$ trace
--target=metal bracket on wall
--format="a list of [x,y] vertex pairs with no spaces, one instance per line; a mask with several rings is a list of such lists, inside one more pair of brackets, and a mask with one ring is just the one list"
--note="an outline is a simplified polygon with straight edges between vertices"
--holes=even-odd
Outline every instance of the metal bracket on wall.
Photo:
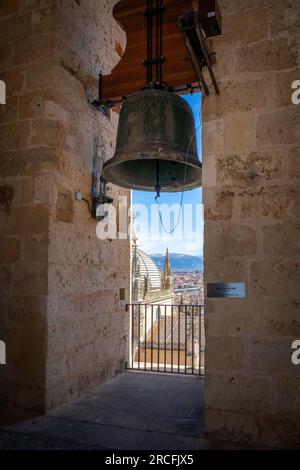
[[199,81],[206,95],[209,95],[209,89],[202,72],[204,66],[207,67],[214,87],[218,96],[221,93],[216,79],[212,67],[215,62],[215,54],[208,41],[199,18],[199,12],[194,12],[181,16],[178,21],[178,25],[182,32],[186,45],[189,54]]
[[113,107],[114,103],[110,101],[104,101],[103,98],[103,77],[101,72],[99,75],[98,95],[98,99],[95,99],[89,103],[95,108],[95,109],[105,115],[105,116],[109,118],[110,116],[110,109]]
[[113,203],[113,199],[107,193],[108,189],[107,185],[107,181],[103,179],[99,172],[93,172],[92,177],[92,204],[91,213],[92,217],[99,221],[103,220],[107,215],[104,209],[104,205]]

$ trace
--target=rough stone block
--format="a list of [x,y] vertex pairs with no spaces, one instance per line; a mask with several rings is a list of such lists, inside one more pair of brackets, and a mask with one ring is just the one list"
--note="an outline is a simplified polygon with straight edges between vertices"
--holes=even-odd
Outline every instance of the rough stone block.
[[236,12],[240,12],[258,7],[263,8],[270,6],[270,4],[274,4],[274,0],[238,0],[232,0],[229,2],[226,0],[218,0],[218,3],[221,10],[222,15],[226,16],[229,15],[235,14]]
[[14,203],[14,206],[18,207],[29,206],[27,205],[32,205],[33,197],[33,182],[31,178],[22,178],[21,180],[17,180],[16,183],[16,199]]
[[220,96],[213,93],[203,101],[203,111],[204,119],[216,119],[222,117],[227,114],[246,112],[258,109],[263,109],[267,107],[268,101],[268,94],[269,86],[266,80],[255,80],[257,79],[236,82],[229,79],[227,82],[222,81],[220,85],[221,89]]
[[288,218],[288,211],[295,193],[289,188],[283,185],[279,186],[273,185],[269,187],[265,186],[256,186],[258,187],[240,189],[237,193],[240,198],[241,214],[241,219],[253,218],[251,219],[270,220],[283,220]]
[[236,187],[255,186],[268,182],[279,181],[284,175],[283,157],[281,152],[253,152],[245,157],[238,155],[221,156],[217,161],[217,180],[219,185],[224,186]]
[[0,253],[0,263],[2,264],[6,264],[19,260],[21,252],[20,251],[20,239],[18,238],[2,238],[1,236],[0,240],[0,244],[1,248]]
[[11,268],[8,266],[3,266],[1,267],[0,268],[0,296],[4,297],[9,295],[10,294],[11,282]]
[[14,295],[29,296],[47,295],[47,265],[44,263],[34,263],[33,259],[31,263],[19,263],[14,266],[13,277],[13,291]]
[[300,147],[295,147],[297,148],[290,149],[288,155],[288,174],[289,178],[300,178]]
[[281,256],[288,256],[293,257],[300,254],[300,222],[292,222],[290,223],[281,223],[274,225],[269,225],[262,227],[263,248],[264,252],[272,255]]
[[26,119],[35,118],[39,117],[44,116],[45,110],[45,101],[49,100],[53,100],[54,96],[54,90],[50,89],[37,92],[33,92],[24,94],[19,97],[19,106],[18,110],[20,119]]
[[[237,299],[226,299],[226,303],[219,299],[213,300],[207,298],[205,311],[207,312],[205,327],[206,334],[209,339],[208,346],[209,348],[210,338],[213,337],[224,336],[245,338],[254,335],[258,337],[264,334],[262,327],[264,316],[265,306],[263,301],[252,301],[248,299],[235,301]],[[224,280],[224,282],[240,279],[244,280],[244,277],[231,276]],[[214,367],[214,356],[211,360],[212,367]],[[244,360],[239,353],[240,361]],[[223,279],[216,278],[222,283]],[[215,351],[219,351],[218,347]],[[247,315],[244,314],[247,310]]]
[[42,61],[47,60],[52,58],[54,54],[54,39],[55,37],[53,33],[40,35],[38,42],[35,37],[30,38],[20,42],[16,43],[14,51],[14,64],[18,66],[22,65],[36,61]]
[[202,184],[204,188],[212,187],[216,186],[216,160],[214,156],[210,155],[203,159],[202,176]]
[[20,10],[22,13],[31,12],[36,12],[34,11],[40,12],[47,8],[52,6],[55,5],[55,0],[26,0],[24,3],[22,0]]
[[22,42],[28,35],[30,31],[30,13],[25,15],[17,16],[11,16],[2,21],[1,28],[1,33],[0,40],[1,44],[9,44],[13,43]]
[[48,288],[50,294],[59,295],[74,294],[80,292],[81,288],[80,273],[77,267],[72,265],[58,266],[54,264],[49,264],[48,281]]
[[254,130],[253,117],[251,113],[235,113],[235,114],[226,116],[225,121],[225,150],[227,154],[230,153],[236,154],[241,153],[247,153],[253,149],[254,143]]
[[5,184],[7,185],[1,185],[0,188],[0,208],[7,213],[11,210],[12,205],[15,198],[15,191],[13,185],[9,185]]
[[13,68],[8,71],[8,72],[0,74],[0,79],[4,81],[6,85],[6,93],[7,97],[18,95],[22,89],[24,84],[24,70],[21,68]]
[[13,46],[10,44],[3,44],[5,45],[0,45],[0,73],[2,74],[6,72],[11,66],[12,65],[13,51]]
[[55,179],[52,174],[42,174],[34,177],[34,203],[46,203],[52,205],[55,203],[55,198],[57,191],[55,184]]
[[299,293],[300,273],[300,262],[293,259],[288,259],[279,256],[275,257],[270,257],[256,261],[250,262],[249,275],[249,281],[248,296],[251,298],[269,297],[270,299],[275,298],[282,298],[283,292],[286,298],[297,298]]
[[23,261],[42,263],[44,262],[46,263],[48,259],[48,234],[34,234],[32,235],[26,235],[22,237],[22,257]]
[[74,210],[74,198],[72,194],[69,190],[65,190],[64,188],[59,188],[58,190],[56,206],[56,220],[62,222],[71,223],[73,222]]
[[48,210],[45,206],[41,205],[37,205],[32,207],[23,207],[13,208],[7,213],[0,211],[0,225],[4,234],[11,235],[16,235],[34,233],[43,233],[48,231],[48,217],[49,215]]
[[17,119],[17,98],[15,97],[8,97],[6,100],[6,104],[4,105],[0,104],[0,119],[1,123],[3,123],[13,121]]
[[257,146],[262,148],[266,147],[283,146],[289,144],[300,144],[300,108],[294,105],[290,108],[276,111],[276,113],[270,112],[261,115],[257,118],[256,131],[256,138]]
[[[214,47],[217,52],[217,59],[214,68],[215,75],[221,83],[222,86],[222,80],[232,79],[232,71],[235,65],[235,48],[231,47],[228,47],[228,43],[224,42],[222,36],[216,36],[213,41]],[[203,72],[208,84],[210,83],[209,76],[208,72],[207,72],[204,67]],[[203,120],[206,120],[206,111],[203,114]],[[213,95],[211,94],[206,102],[211,99]],[[211,89],[212,93],[216,93],[215,92],[212,86]]]
[[104,277],[108,278],[103,268],[96,266],[83,266],[81,269],[81,280],[83,292],[88,293],[95,292],[104,287]]
[[284,297],[284,292],[282,292],[282,298],[274,300],[269,298],[266,304],[266,311],[264,319],[264,335],[275,338],[280,338],[289,337],[293,339],[300,338],[300,329],[299,306],[299,301],[296,296],[292,297],[288,299]]
[[224,123],[222,119],[217,120],[203,123],[203,155],[215,155],[224,152]]
[[290,340],[282,340],[278,338],[276,341],[256,340],[252,339],[249,345],[250,369],[254,372],[258,372],[273,375],[273,376],[280,375],[284,373],[293,375],[296,371],[294,366],[291,361],[291,355],[292,353]]
[[62,125],[58,121],[45,118],[39,119],[32,119],[32,131],[30,137],[30,145],[36,145],[57,147],[59,140],[63,138],[63,132]]
[[56,150],[48,147],[40,146],[42,147],[25,149],[15,151],[11,151],[6,153],[2,153],[0,161],[0,174],[3,178],[7,177],[24,176],[33,175],[39,172],[41,169],[46,170],[52,170],[58,168],[58,158]]
[[229,16],[224,16],[222,24],[222,40],[228,44],[235,43],[233,44],[242,43],[254,43],[268,38],[268,21],[269,17],[267,9],[260,7],[258,8],[252,8],[248,10],[243,8],[235,11],[235,14]]
[[248,226],[235,224],[226,225],[219,222],[213,225],[214,229],[209,238],[206,235],[206,257],[209,259],[229,257],[230,256],[244,256],[256,254],[257,250],[256,231],[252,228]]
[[14,121],[16,122],[11,122],[4,124],[0,127],[0,151],[3,152],[11,150],[21,149],[28,146],[30,129],[29,125],[29,121]]
[[205,205],[205,216],[206,220],[212,220],[216,221],[223,220],[231,220],[233,213],[234,202],[235,192],[228,190],[224,190],[216,193],[216,198],[214,206],[212,207]]
[[277,38],[273,40],[268,40],[252,45],[243,46],[236,49],[236,72],[241,73],[254,72],[254,73],[287,69],[290,69],[298,65],[299,58],[299,54],[296,43],[292,42],[285,38]]
[[[45,326],[37,325],[33,323],[28,323],[25,319],[22,328],[11,328],[8,332],[6,339],[7,348],[10,352],[8,359],[9,363],[13,366],[15,380],[10,385],[12,389],[16,387],[19,398],[23,395],[25,390],[25,396],[28,392],[27,400],[30,396],[29,389],[32,391],[31,400],[38,389],[42,388],[44,384],[45,363],[46,343],[45,335],[46,333]],[[13,389],[12,396],[14,396]]]
[[39,328],[43,329],[43,325],[45,325],[46,316],[47,312],[47,300],[46,296],[31,296],[33,297],[25,296],[10,296],[7,312],[8,318],[8,326],[11,328],[21,329],[24,322],[28,325],[33,324],[35,329]]
[[217,410],[205,410],[205,425],[207,437],[214,439],[235,441],[239,442],[240,441],[252,443],[259,442],[260,438],[260,435],[256,417],[252,414],[228,412]]
[[267,377],[251,375],[247,376],[241,375],[234,372],[220,373],[215,371],[212,373],[208,373],[206,377],[205,390],[205,394],[206,408],[213,409],[236,412],[244,412],[245,410],[249,413],[262,411],[263,412],[271,411],[273,407],[271,392],[271,380]]
[[40,91],[55,86],[57,82],[59,76],[58,71],[59,73],[60,67],[53,61],[48,61],[41,66],[39,63],[35,64],[34,63],[27,66],[25,72],[25,87],[28,92]]
[[271,37],[284,34],[295,35],[299,34],[299,23],[300,19],[299,10],[299,4],[297,0],[286,0],[283,2],[272,2],[271,7],[269,11],[269,15],[270,31]]
[[299,422],[300,424],[299,414],[287,413],[280,413],[276,412],[275,414],[264,414],[258,417],[258,424],[261,434],[260,442],[264,443],[264,444],[273,448],[284,447],[289,449],[294,448],[298,449],[300,440],[300,429]]
[[[223,259],[213,259],[210,262],[210,257],[206,256],[206,252],[205,250],[206,266],[206,272],[205,274],[206,278],[206,282],[216,282],[216,279],[221,282],[233,282],[234,279],[246,279],[247,269],[246,261],[242,259],[233,259],[228,263],[224,263]],[[210,227],[207,229],[210,230]]]
[[209,341],[207,343],[205,353],[205,359],[210,368],[210,374],[213,370],[220,371],[228,371],[229,368],[232,371],[241,370],[245,368],[246,364],[246,357],[245,342],[240,338],[231,337],[229,332],[228,337],[217,337],[210,335]]
[[278,377],[277,382],[278,410],[283,413],[294,413],[296,418],[296,416],[300,417],[300,372],[296,365],[294,367],[294,376],[282,374],[282,376]]
[[20,0],[10,0],[9,2],[5,1],[1,1],[0,6],[0,17],[5,17],[11,15],[17,14],[19,12],[20,8]]

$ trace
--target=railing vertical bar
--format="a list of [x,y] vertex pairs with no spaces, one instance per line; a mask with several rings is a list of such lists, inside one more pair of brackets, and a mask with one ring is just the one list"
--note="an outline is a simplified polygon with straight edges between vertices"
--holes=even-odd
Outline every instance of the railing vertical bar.
[[131,340],[131,367],[134,368],[134,325],[134,319],[135,309],[133,305],[130,305],[130,311],[132,324],[131,326],[132,330],[131,335],[132,335]]
[[180,373],[180,306],[178,306],[178,373]]
[[165,341],[164,358],[164,370],[166,373],[166,364],[167,358],[166,360],[167,348],[167,342],[166,344],[167,336],[167,308],[165,304],[164,321],[164,329]]
[[188,352],[187,347],[187,306],[185,306],[185,362],[184,366],[185,366],[184,372],[186,375],[187,371],[187,356]]
[[157,358],[157,371],[161,370],[160,369],[160,321],[161,317],[160,312],[160,305],[158,308],[158,341]]
[[145,304],[145,309],[144,326],[144,370],[146,370],[146,366],[147,352],[147,304]]
[[171,307],[171,372],[173,372],[173,330],[174,326],[173,319],[174,321],[173,316],[173,304]]
[[138,368],[140,371],[140,348],[141,344],[140,337],[140,325],[141,309],[141,304],[139,304],[138,315]]
[[192,313],[191,311],[192,317],[192,374],[194,374],[194,306],[192,306]]
[[199,375],[201,375],[201,371],[202,353],[202,317],[202,308],[200,305],[199,310]]
[[205,318],[204,305],[203,308],[203,329],[202,327],[203,333],[203,375],[205,372],[205,355],[204,351],[205,341]]
[[153,320],[153,303],[151,306],[151,371],[153,371],[153,329],[154,325]]

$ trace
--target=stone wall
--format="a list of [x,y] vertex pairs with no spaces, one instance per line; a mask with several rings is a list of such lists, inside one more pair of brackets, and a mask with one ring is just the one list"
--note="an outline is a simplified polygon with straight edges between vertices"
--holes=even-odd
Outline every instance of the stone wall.
[[[6,342],[8,363],[0,369],[0,401],[5,409],[11,408],[20,417],[22,411],[40,413],[85,392],[108,377],[123,369],[127,354],[127,315],[119,300],[119,288],[125,288],[128,301],[130,270],[130,249],[128,240],[99,240],[96,236],[96,221],[90,217],[87,204],[73,200],[75,191],[80,190],[83,196],[90,200],[93,157],[107,158],[112,155],[118,116],[112,112],[110,119],[95,111],[88,103],[88,98],[97,95],[97,77],[100,70],[107,74],[120,58],[117,52],[125,43],[124,33],[113,19],[111,11],[115,2],[90,0],[83,2],[72,0],[18,0],[4,3],[0,6],[1,23],[1,79],[6,82],[8,96],[6,106],[1,106],[0,147],[0,179],[1,295],[0,338]],[[130,194],[111,186],[110,192],[117,204],[119,195]]]
[[205,397],[207,434],[214,438],[255,442],[266,445],[290,446],[300,444],[300,367],[291,364],[291,342],[300,336],[299,304],[300,264],[299,240],[300,236],[300,108],[291,103],[292,81],[300,78],[300,9],[298,0],[219,0],[223,18],[223,35],[214,40],[218,63],[215,70],[220,83],[221,94],[218,98],[213,92],[205,101],[203,108],[204,196],[205,210],[205,282],[246,282],[247,299],[206,299],[206,376]]
[[[0,23],[1,79],[5,81],[7,93],[7,104],[0,107],[1,118],[0,133],[0,236],[1,240],[0,259],[0,301],[1,305],[0,322],[0,337],[5,341],[7,349],[7,365],[0,367],[0,404],[1,414],[15,411],[17,416],[23,410],[40,412],[44,410],[46,389],[45,381],[47,345],[47,321],[49,205],[40,196],[39,184],[40,176],[44,170],[55,171],[58,164],[58,154],[55,141],[58,130],[56,121],[47,119],[45,112],[45,100],[51,100],[54,94],[54,87],[48,87],[42,94],[37,93],[34,68],[42,65],[43,61],[54,56],[54,7],[52,2],[45,2],[42,9],[38,2],[20,1],[1,2],[0,13]],[[41,49],[36,45],[39,37],[41,41]]]

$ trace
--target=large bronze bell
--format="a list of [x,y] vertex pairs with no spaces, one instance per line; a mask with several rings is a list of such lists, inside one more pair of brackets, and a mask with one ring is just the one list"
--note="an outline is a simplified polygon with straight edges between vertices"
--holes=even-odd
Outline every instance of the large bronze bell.
[[114,156],[104,164],[103,175],[106,180],[122,187],[147,191],[155,191],[157,183],[161,191],[172,192],[192,189],[201,185],[202,175],[202,166],[198,159],[194,121],[192,110],[186,101],[180,97],[165,89],[150,88],[130,96],[123,102],[119,120],[116,148]]

